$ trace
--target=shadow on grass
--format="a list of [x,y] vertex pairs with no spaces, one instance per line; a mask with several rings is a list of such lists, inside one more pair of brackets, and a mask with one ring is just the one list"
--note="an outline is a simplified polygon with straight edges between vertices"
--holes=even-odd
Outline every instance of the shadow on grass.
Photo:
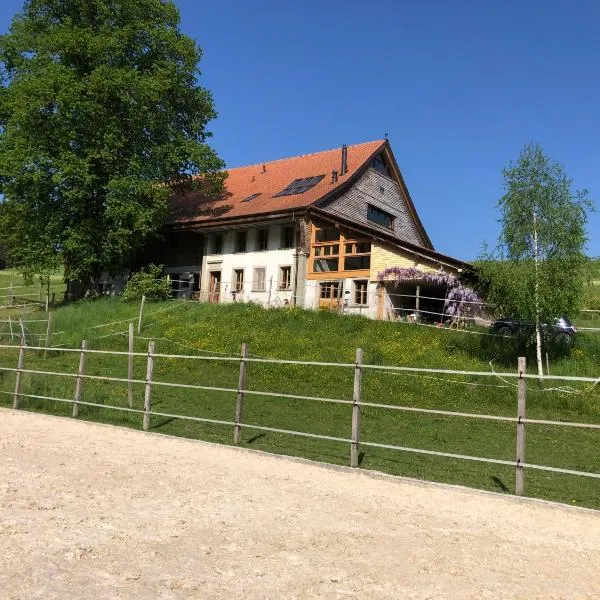
[[496,487],[500,490],[505,493],[509,493],[510,491],[509,489],[503,481],[499,478],[495,476],[491,476],[490,478],[495,486]]

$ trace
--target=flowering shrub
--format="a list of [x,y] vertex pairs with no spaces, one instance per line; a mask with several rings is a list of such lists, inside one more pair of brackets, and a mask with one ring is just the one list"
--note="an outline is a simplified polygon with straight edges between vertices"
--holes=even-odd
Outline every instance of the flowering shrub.
[[378,273],[377,278],[380,283],[391,282],[398,284],[408,281],[419,281],[440,286],[446,286],[446,292],[443,312],[452,317],[467,316],[472,317],[479,313],[481,306],[481,301],[478,295],[470,288],[463,286],[456,276],[442,272],[427,272],[415,267],[389,267]]

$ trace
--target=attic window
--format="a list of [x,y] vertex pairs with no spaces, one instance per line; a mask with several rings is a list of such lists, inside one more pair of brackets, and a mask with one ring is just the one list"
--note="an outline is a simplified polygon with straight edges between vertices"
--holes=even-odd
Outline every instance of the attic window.
[[377,171],[389,177],[390,176],[386,160],[381,152],[373,159],[371,163],[371,167]]
[[298,179],[295,180],[283,190],[273,196],[274,197],[278,197],[292,195],[298,195],[304,193],[310,189],[323,179],[326,175],[320,175],[311,177]]
[[261,195],[261,193],[255,193],[242,200],[242,202],[249,202],[257,197]]

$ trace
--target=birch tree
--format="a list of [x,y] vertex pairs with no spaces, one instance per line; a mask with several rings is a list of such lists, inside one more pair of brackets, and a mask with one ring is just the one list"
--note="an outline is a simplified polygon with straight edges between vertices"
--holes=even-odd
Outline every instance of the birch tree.
[[549,158],[537,143],[525,146],[516,162],[504,169],[505,193],[499,201],[501,232],[495,251],[486,254],[478,266],[480,285],[489,302],[494,303],[503,316],[515,318],[533,325],[538,373],[543,376],[542,348],[544,323],[550,325],[563,314],[573,317],[580,310],[584,292],[586,228],[588,214],[592,207],[585,190],[573,190],[572,183],[562,166]]

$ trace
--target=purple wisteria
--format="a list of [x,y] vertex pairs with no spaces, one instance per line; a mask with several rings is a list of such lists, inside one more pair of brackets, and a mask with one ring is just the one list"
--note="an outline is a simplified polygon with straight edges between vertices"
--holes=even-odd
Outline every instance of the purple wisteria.
[[430,283],[441,287],[446,286],[443,312],[452,317],[472,317],[479,313],[482,305],[480,297],[470,288],[463,286],[457,277],[451,274],[440,272],[427,272],[415,267],[389,267],[378,273],[377,278],[380,283],[390,282],[397,285],[407,281]]

